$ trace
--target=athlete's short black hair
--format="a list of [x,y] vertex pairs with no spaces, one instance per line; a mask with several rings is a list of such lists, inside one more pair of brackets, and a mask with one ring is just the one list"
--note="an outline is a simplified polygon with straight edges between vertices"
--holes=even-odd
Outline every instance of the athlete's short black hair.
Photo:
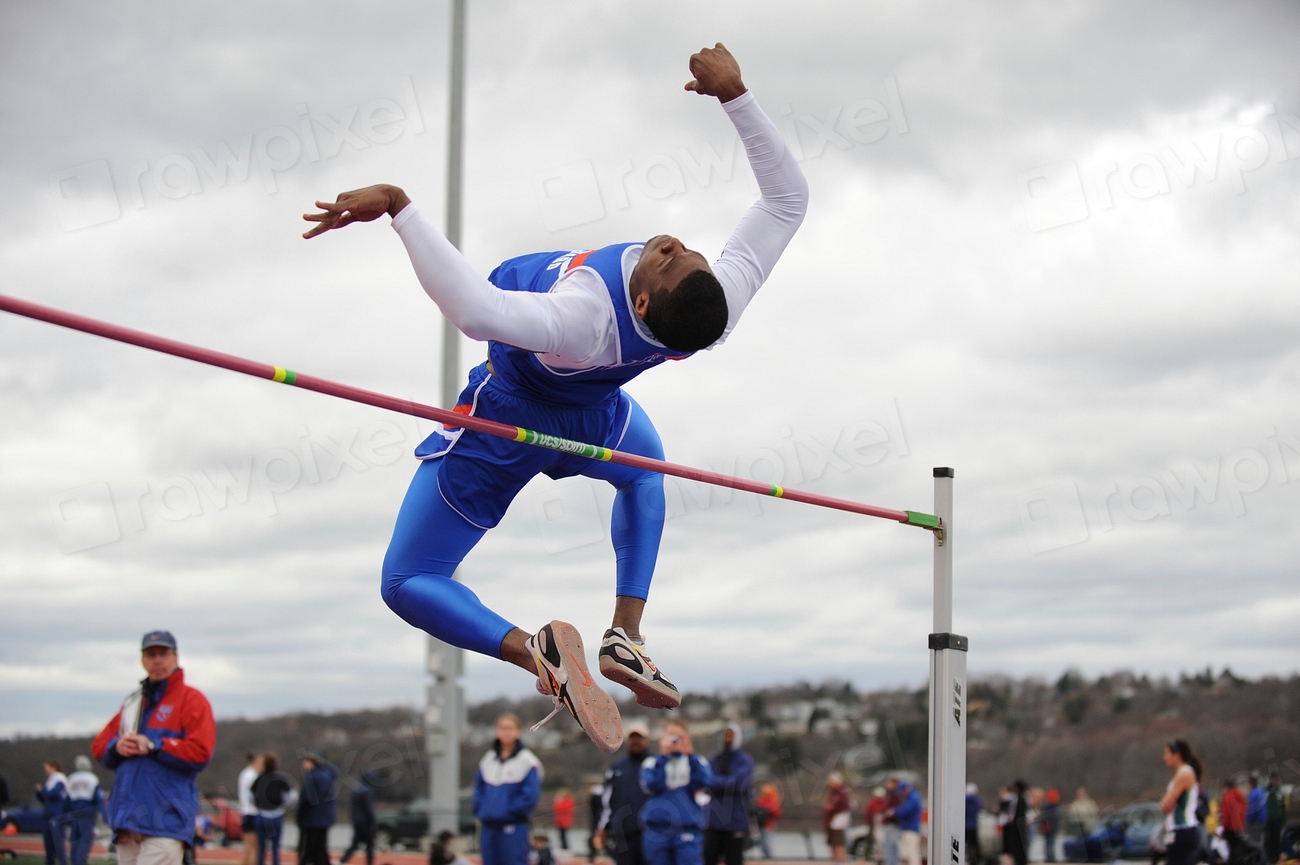
[[688,274],[672,291],[662,288],[651,293],[644,321],[653,335],[666,347],[678,352],[693,352],[709,347],[722,336],[729,318],[724,290],[716,277],[707,270],[697,269]]

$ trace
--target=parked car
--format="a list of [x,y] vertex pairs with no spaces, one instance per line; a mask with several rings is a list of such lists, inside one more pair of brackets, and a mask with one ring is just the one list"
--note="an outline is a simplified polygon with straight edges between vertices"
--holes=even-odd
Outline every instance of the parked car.
[[219,836],[215,838],[221,846],[225,847],[242,839],[242,815],[237,806],[225,798],[217,797],[200,797],[200,813],[209,815]]
[[[418,850],[424,837],[430,835],[430,801],[426,796],[413,800],[396,812],[382,813],[376,817],[376,843],[382,849],[391,849],[399,847]],[[458,834],[474,836],[477,826],[472,807],[472,794],[462,793],[459,799]]]
[[0,829],[6,828],[11,825],[15,827],[16,831],[23,833],[42,833],[44,826],[44,814],[42,806],[37,802],[32,802],[26,807],[11,808],[0,812]]
[[1157,832],[1161,831],[1165,818],[1157,802],[1140,802],[1129,805],[1102,819],[1087,836],[1067,838],[1063,843],[1065,859],[1071,862],[1108,862],[1118,859],[1145,859],[1151,856],[1151,843]]
[[1286,825],[1283,832],[1283,859],[1293,859],[1300,858],[1300,823],[1293,823]]

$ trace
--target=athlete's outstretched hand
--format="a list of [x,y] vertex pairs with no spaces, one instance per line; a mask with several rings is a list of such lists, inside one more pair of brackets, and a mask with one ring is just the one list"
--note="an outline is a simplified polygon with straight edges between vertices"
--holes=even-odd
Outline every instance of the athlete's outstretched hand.
[[705,48],[690,57],[689,70],[696,77],[685,85],[686,90],[715,97],[724,103],[743,95],[746,91],[737,61],[722,43],[716,43],[715,48]]
[[306,240],[332,229],[341,228],[354,222],[369,222],[386,213],[394,217],[409,203],[409,199],[401,189],[390,185],[381,184],[365,188],[341,193],[332,204],[316,200],[315,205],[323,210],[319,213],[303,215],[305,221],[320,223],[302,235]]

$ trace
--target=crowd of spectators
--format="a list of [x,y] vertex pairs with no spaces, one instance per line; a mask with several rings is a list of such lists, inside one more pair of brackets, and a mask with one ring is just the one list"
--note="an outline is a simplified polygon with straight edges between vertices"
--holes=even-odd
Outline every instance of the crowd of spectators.
[[[91,752],[100,766],[115,772],[111,795],[106,798],[90,757],[77,756],[71,775],[55,760],[44,763],[45,780],[34,788],[42,809],[46,865],[87,865],[100,818],[108,828],[119,865],[182,865],[213,834],[211,819],[200,813],[196,778],[213,756],[216,726],[206,697],[186,682],[173,634],[154,630],[141,640],[141,660],[146,676],[92,742]],[[644,720],[628,720],[624,751],[589,790],[592,829],[587,852],[592,862],[603,851],[621,865],[741,865],[751,844],[770,860],[773,831],[784,812],[776,784],[754,784],[754,761],[744,749],[742,728],[733,722],[722,730],[720,750],[708,760],[696,754],[686,722],[673,718],[665,721],[653,754],[650,728]],[[1151,839],[1152,855],[1173,865],[1274,865],[1282,857],[1288,804],[1276,772],[1264,786],[1252,775],[1243,787],[1228,778],[1215,800],[1203,786],[1201,764],[1185,741],[1175,739],[1166,746],[1165,762],[1176,772],[1160,804],[1168,825]],[[244,865],[280,865],[285,816],[292,811],[297,825],[297,862],[301,865],[331,865],[328,835],[337,818],[340,773],[319,750],[302,753],[298,778],[284,769],[276,752],[248,752],[237,782]],[[544,765],[522,742],[519,718],[506,712],[497,718],[494,742],[477,766],[472,801],[483,865],[557,865],[548,833],[533,831],[542,788]],[[1056,863],[1059,839],[1093,834],[1101,815],[1097,804],[1082,787],[1066,805],[1058,792],[1015,780],[986,803],[973,783],[966,789],[966,854],[969,865],[994,862],[981,840],[981,816],[996,823],[999,865],[1026,865],[1035,838],[1041,838],[1044,861]],[[862,812],[866,834],[852,837],[855,811],[852,788],[834,771],[826,779],[820,822],[833,863],[846,863],[850,848],[878,865],[921,865],[924,800],[908,776],[889,777],[868,795]],[[336,865],[345,865],[360,851],[374,865],[377,830],[374,772],[366,770],[354,784],[347,809],[353,838]],[[578,803],[567,788],[560,788],[550,801],[561,850],[568,851]],[[443,832],[432,842],[429,865],[467,865],[451,832]],[[0,804],[9,791],[0,778]]]
[[[146,675],[92,742],[91,753],[101,767],[114,772],[111,796],[105,797],[89,756],[77,756],[74,761],[75,771],[66,776],[58,760],[44,763],[46,778],[34,791],[42,809],[45,865],[86,865],[94,843],[98,821],[102,818],[119,865],[178,865],[193,861],[193,850],[213,839],[212,818],[201,812],[196,777],[210,763],[215,747],[215,722],[210,704],[200,691],[186,683],[175,637],[165,630],[146,633],[141,644],[141,662]],[[300,781],[282,769],[276,753],[250,753],[237,782],[243,846],[242,865],[279,865],[285,815],[295,808],[298,836],[297,861],[303,865],[330,865],[326,833],[335,822],[339,773],[318,751],[308,751],[302,759]],[[343,862],[357,849],[366,849],[367,865],[373,865],[375,815],[371,779],[364,776],[351,797],[353,844]]]

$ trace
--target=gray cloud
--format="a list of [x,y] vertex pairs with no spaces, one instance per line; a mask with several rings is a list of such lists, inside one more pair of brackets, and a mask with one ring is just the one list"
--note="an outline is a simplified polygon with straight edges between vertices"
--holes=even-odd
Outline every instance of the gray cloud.
[[[698,180],[684,160],[730,144],[731,128],[712,102],[681,91],[689,52],[720,39],[738,55],[754,93],[802,151],[813,203],[803,230],[725,348],[640,378],[628,388],[656,420],[671,460],[759,474],[780,470],[787,485],[899,507],[928,508],[933,464],[957,466],[957,628],[972,637],[972,670],[1036,673],[1131,666],[1160,673],[1227,663],[1245,673],[1294,670],[1294,543],[1300,461],[1294,274],[1300,146],[1296,8],[1290,3],[1093,3],[911,6],[698,4],[540,6],[500,1],[471,8],[465,253],[480,271],[525,250],[589,247],[669,231],[714,254],[755,192],[741,159],[728,179]],[[192,9],[139,4],[79,8],[7,3],[0,11],[1,174],[9,205],[0,215],[1,291],[206,346],[426,402],[437,402],[440,319],[413,279],[399,242],[382,223],[303,243],[299,216],[315,199],[377,181],[401,183],[435,219],[442,213],[446,8],[408,2],[376,9],[317,3]],[[137,634],[162,624],[177,630],[189,672],[227,716],[420,700],[422,637],[383,606],[378,570],[422,431],[381,413],[4,315],[0,323],[0,582],[9,615],[0,635],[0,732],[89,729],[106,717],[134,677]],[[740,494],[726,498],[669,482],[670,516],[646,625],[655,659],[682,685],[697,689],[839,675],[865,685],[918,684],[926,674],[931,551],[921,532]],[[612,607],[607,488],[535,481],[464,565],[465,582],[521,627],[568,616],[594,641]],[[583,224],[547,224],[538,179],[573,164],[592,167],[601,216]],[[329,479],[330,443],[387,421],[403,427],[399,458],[352,456]],[[849,136],[847,111],[867,99],[888,103],[894,86],[902,111],[874,143]],[[466,683],[472,696],[528,691],[532,683],[497,661],[473,658]],[[889,446],[872,465],[854,462],[840,436],[896,413]],[[270,473],[221,505],[198,482],[245,464]],[[656,199],[635,173],[658,159],[683,171],[682,191]],[[1193,147],[1219,155],[1214,177],[1182,174]],[[202,165],[228,148],[235,163],[246,141],[248,160],[219,180]],[[386,99],[403,121],[365,131],[361,117]],[[1268,142],[1264,161],[1249,169],[1256,133]],[[482,360],[483,345],[463,345],[465,365]],[[1188,498],[1192,468],[1207,486]]]

